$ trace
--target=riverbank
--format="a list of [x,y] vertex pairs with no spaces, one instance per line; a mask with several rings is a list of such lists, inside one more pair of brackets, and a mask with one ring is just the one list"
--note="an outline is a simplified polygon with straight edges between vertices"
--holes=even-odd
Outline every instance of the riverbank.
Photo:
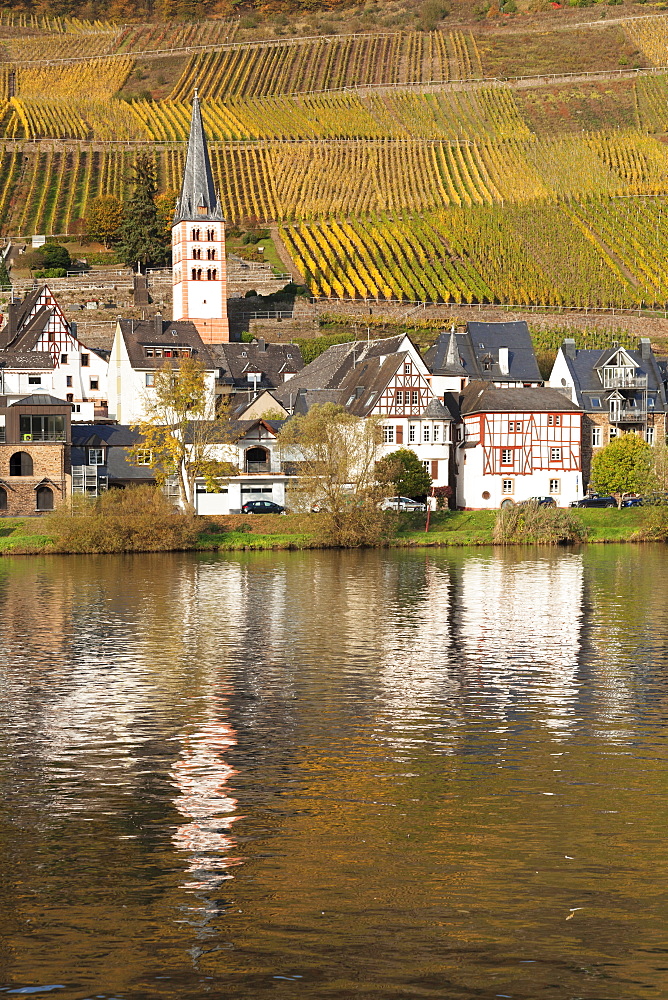
[[[199,551],[222,551],[312,549],[324,547],[318,537],[319,515],[234,515],[203,519],[202,531],[188,550]],[[490,546],[497,512],[493,510],[435,512],[432,516],[429,532],[425,532],[425,515],[398,515],[396,534],[381,544],[390,547]],[[576,511],[585,528],[588,543],[622,543],[648,540],[643,529],[647,511],[641,507],[621,510],[607,509],[585,509]],[[28,518],[7,518],[0,520],[0,555],[66,552],[49,533],[48,519],[40,517]]]

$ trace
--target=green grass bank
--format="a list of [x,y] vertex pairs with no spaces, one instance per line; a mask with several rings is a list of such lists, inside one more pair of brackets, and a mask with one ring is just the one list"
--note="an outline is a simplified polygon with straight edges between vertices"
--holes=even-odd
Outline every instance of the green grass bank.
[[[203,519],[202,530],[194,542],[183,547],[196,551],[226,551],[307,549],[324,547],[318,540],[318,515],[289,514],[252,516],[234,515]],[[432,515],[429,533],[425,531],[425,515],[397,515],[397,534],[380,544],[390,547],[488,546],[493,544],[493,531],[497,512],[492,510],[437,512]],[[614,543],[656,540],[647,530],[647,511],[641,508],[622,509],[578,510],[577,516],[585,527],[587,543]],[[46,518],[7,518],[0,520],[0,555],[44,553],[64,553],[69,550],[57,545]]]

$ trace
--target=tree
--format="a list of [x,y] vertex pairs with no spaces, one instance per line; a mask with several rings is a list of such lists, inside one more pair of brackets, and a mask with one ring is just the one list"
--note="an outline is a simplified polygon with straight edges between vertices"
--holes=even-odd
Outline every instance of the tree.
[[119,240],[121,232],[121,225],[123,221],[123,205],[117,198],[111,195],[104,195],[93,199],[90,205],[86,221],[86,234],[89,238],[102,243],[107,248]]
[[431,486],[431,477],[414,451],[410,449],[401,448],[384,456],[377,464],[376,473],[379,479],[393,484],[397,495],[414,498],[426,496]]
[[628,433],[614,439],[594,456],[592,463],[591,481],[599,492],[615,495],[621,499],[623,494],[643,492],[655,484],[652,449],[638,434]]
[[154,387],[146,390],[144,401],[145,419],[132,426],[142,438],[130,451],[131,458],[136,461],[141,455],[142,461],[153,469],[158,484],[163,485],[168,478],[176,476],[181,504],[188,513],[194,511],[195,480],[199,477],[205,478],[209,490],[216,492],[221,489],[221,478],[237,474],[238,470],[232,463],[221,459],[221,452],[231,439],[231,426],[226,410],[216,416],[213,395],[207,387],[205,367],[193,358],[180,358],[176,367],[167,363],[155,373]]
[[306,415],[294,417],[285,424],[278,436],[283,455],[293,457],[297,475],[297,485],[291,489],[296,507],[307,511],[316,508],[321,511],[320,536],[323,541],[345,547],[354,547],[376,542],[388,532],[389,518],[380,506],[388,492],[388,483],[379,481],[376,472],[376,452],[382,436],[379,421],[374,418],[361,419],[348,413],[342,406],[327,403],[311,407]]
[[11,281],[6,265],[4,258],[0,257],[0,289],[5,289],[11,287]]
[[170,188],[155,198],[158,219],[168,246],[171,242],[171,232],[178,192]]
[[169,242],[159,217],[156,202],[157,189],[154,164],[149,153],[140,151],[137,156],[134,174],[134,190],[129,200],[124,207],[120,233],[119,255],[127,266],[134,266],[138,262],[145,266],[160,267],[167,263]]

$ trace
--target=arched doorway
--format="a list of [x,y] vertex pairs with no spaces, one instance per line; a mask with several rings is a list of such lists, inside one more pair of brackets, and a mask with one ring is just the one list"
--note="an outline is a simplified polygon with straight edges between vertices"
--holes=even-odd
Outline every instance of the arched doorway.
[[270,455],[267,449],[257,446],[247,449],[245,456],[246,473],[252,474],[270,472]]
[[11,456],[9,466],[9,472],[10,476],[33,476],[33,463],[32,458],[27,452],[17,452]]
[[46,486],[39,486],[36,491],[36,509],[40,511],[50,511],[54,509],[54,495],[52,489]]

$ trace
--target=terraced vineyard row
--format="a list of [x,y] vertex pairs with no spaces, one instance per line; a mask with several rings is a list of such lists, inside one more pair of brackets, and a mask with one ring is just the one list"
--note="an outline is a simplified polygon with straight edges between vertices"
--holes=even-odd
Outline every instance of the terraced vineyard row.
[[[519,114],[510,91],[502,88],[481,88],[474,91],[422,93],[340,94],[294,97],[289,96],[234,100],[227,103],[208,101],[201,105],[207,133],[213,140],[331,138],[441,138],[456,139],[467,135],[492,138],[529,137],[530,133]],[[148,137],[157,141],[185,141],[190,124],[191,106],[189,102],[165,101],[161,102],[135,101],[129,105]]]
[[103,32],[116,32],[117,28],[112,22],[97,20],[93,21],[63,16],[51,16],[0,9],[0,28],[7,28],[14,29],[21,28],[58,34],[79,33],[83,34]]
[[482,78],[482,70],[474,36],[460,32],[443,33],[399,32],[384,35],[323,37],[316,40],[295,41],[289,45],[269,44],[195,55],[190,60],[171,96],[175,100],[190,100],[196,85],[204,98],[218,99],[236,96],[255,97],[381,84],[415,83],[444,80]]
[[650,63],[656,66],[668,66],[668,19],[664,16],[650,16],[646,18],[636,18],[628,20],[624,23],[624,29],[632,41],[645,55]]
[[5,96],[8,96],[8,74],[14,72],[15,93],[22,98],[32,98],[49,101],[84,101],[96,96],[109,98],[123,86],[134,65],[132,58],[126,56],[118,58],[101,59],[88,62],[75,63],[56,66],[40,66],[4,67],[0,81],[5,90]]
[[[328,221],[285,227],[280,231],[286,246],[316,296],[397,298],[406,300],[467,302],[488,301],[552,306],[571,305],[582,307],[633,307],[642,304],[664,304],[668,299],[668,276],[665,263],[668,242],[667,201],[654,209],[658,232],[651,239],[646,232],[643,252],[625,236],[626,206],[607,201],[572,210],[563,206],[523,207],[478,206],[452,209],[424,216],[391,216],[386,213],[366,220]],[[597,228],[603,233],[613,250],[600,238]]]

